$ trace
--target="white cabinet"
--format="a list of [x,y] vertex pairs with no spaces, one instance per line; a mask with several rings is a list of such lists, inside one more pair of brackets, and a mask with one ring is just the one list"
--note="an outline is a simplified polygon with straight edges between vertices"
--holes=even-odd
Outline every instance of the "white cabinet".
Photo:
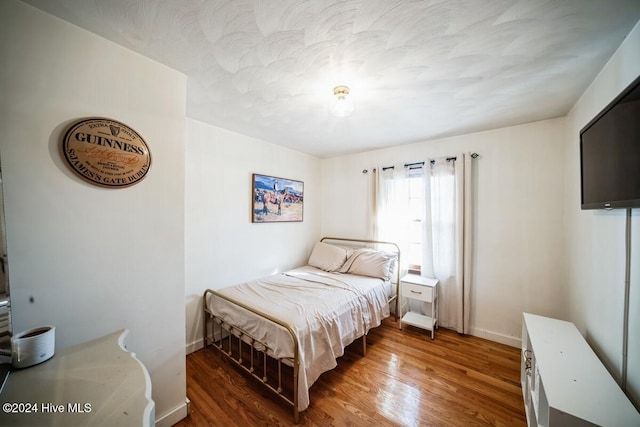
[[155,423],[155,404],[151,397],[151,381],[147,369],[135,356],[126,349],[128,330],[121,330],[92,341],[58,351],[51,359],[29,368],[14,370],[9,374],[1,394],[3,402],[17,404],[6,406],[0,413],[0,426],[66,426],[70,425],[85,426],[131,426],[152,427]]
[[588,426],[592,425],[609,426],[640,426],[640,415],[599,360],[573,323],[526,313],[523,313],[521,381],[528,426]]
[[438,280],[427,278],[417,275],[411,274],[407,274],[400,280],[400,297],[430,304],[430,315],[413,312],[409,310],[401,319],[399,327],[402,329],[402,324],[405,323],[420,328],[431,331],[431,339],[434,339],[435,329],[438,323],[438,315],[437,307],[438,299],[437,288]]

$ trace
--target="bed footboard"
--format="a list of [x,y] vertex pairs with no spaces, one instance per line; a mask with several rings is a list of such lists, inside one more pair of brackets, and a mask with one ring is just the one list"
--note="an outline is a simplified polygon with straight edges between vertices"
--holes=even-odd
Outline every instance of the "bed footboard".
[[[208,289],[203,294],[203,343],[204,349],[210,345],[262,383],[271,391],[293,407],[293,413],[294,423],[298,424],[299,420],[298,399],[298,378],[300,362],[299,357],[298,339],[292,328],[284,322],[239,302],[222,295],[214,290]],[[286,329],[290,334],[292,339],[294,352],[293,358],[272,358],[272,350],[268,344],[257,339],[243,329],[229,323],[224,319],[213,312],[208,306],[207,302],[210,298],[220,298],[262,317]],[[282,363],[292,367],[293,373],[291,390],[293,390],[291,399],[283,393],[284,389],[282,382]],[[268,372],[268,358],[274,359],[277,363],[275,384],[270,382]],[[244,359],[247,349],[249,353],[248,360]],[[211,334],[209,335],[209,323],[211,323]]]

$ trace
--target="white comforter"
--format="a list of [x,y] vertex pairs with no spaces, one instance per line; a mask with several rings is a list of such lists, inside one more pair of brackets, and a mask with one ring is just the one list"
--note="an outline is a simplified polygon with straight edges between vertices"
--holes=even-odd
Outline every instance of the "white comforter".
[[[387,283],[380,279],[346,274],[328,273],[310,266],[306,266],[280,274],[218,290],[222,294],[281,320],[289,324],[297,335],[299,343],[300,361],[298,396],[298,410],[305,410],[309,404],[309,388],[322,373],[334,368],[337,364],[336,358],[343,355],[346,346],[380,324],[383,318],[389,316],[389,307],[387,301]],[[246,331],[259,340],[269,343],[275,358],[293,357],[294,353],[292,340],[287,330],[219,298],[212,297],[209,304],[213,312]]]

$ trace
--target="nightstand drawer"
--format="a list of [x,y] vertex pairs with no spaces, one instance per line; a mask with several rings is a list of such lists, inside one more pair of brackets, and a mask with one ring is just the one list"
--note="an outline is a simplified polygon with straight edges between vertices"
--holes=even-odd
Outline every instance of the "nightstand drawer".
[[433,302],[433,287],[418,285],[404,282],[400,285],[402,286],[401,293],[403,297],[428,302]]

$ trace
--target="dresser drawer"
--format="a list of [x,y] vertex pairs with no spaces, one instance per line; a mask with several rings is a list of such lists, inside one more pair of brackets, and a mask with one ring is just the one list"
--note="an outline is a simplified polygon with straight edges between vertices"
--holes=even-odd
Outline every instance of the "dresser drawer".
[[401,285],[401,291],[402,297],[407,298],[429,302],[433,302],[433,288],[429,286],[418,285],[410,283],[402,282]]

